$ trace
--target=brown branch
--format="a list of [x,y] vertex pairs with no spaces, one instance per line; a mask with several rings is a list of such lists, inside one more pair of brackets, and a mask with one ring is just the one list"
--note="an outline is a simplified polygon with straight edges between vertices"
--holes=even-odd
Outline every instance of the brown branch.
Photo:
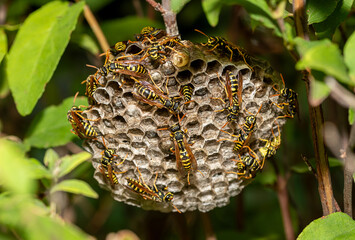
[[140,0],[133,0],[133,5],[136,11],[138,17],[144,17],[143,10],[141,5]]
[[344,212],[348,214],[351,218],[353,216],[352,211],[353,213],[352,206],[352,195],[353,179],[353,175],[355,171],[355,156],[354,152],[355,146],[355,124],[353,124],[351,128],[348,146],[346,150],[346,155],[344,159],[345,163],[344,170],[344,193],[343,191],[344,197]]
[[295,239],[295,235],[293,227],[290,213],[289,208],[289,201],[287,189],[287,180],[289,177],[289,175],[285,177],[281,175],[278,167],[276,163],[274,158],[270,158],[270,161],[273,166],[276,176],[277,174],[276,186],[276,190],[280,206],[284,229],[285,234],[285,238],[288,240],[293,240]]
[[302,155],[303,156],[301,156],[303,160],[308,167],[309,171],[312,172],[312,173],[317,179],[317,174],[315,169],[313,167],[308,160],[308,158]]
[[206,236],[206,240],[215,240],[217,239],[212,226],[209,214],[207,213],[202,213],[202,212],[200,213],[202,220]]
[[179,33],[176,18],[176,14],[173,12],[171,10],[170,0],[162,0],[162,5],[158,3],[153,0],[146,0],[155,10],[161,12],[161,13],[163,17],[166,29],[167,35],[170,36],[179,36]]
[[98,41],[103,52],[106,52],[109,48],[110,47],[106,38],[101,29],[101,28],[92,12],[87,4],[84,7],[84,15],[90,27],[94,33]]
[[[319,193],[321,201],[323,211],[323,215],[328,215],[335,212],[337,209],[337,204],[334,198],[333,193],[329,168],[329,164],[324,142],[323,133],[324,120],[321,105],[313,108],[308,100],[313,143],[315,154],[317,174],[318,188]],[[305,16],[305,4],[304,0],[294,0],[293,5],[293,11],[296,30],[298,36],[304,39],[309,40],[309,31],[307,23]],[[309,70],[303,72],[307,94],[308,97],[310,93],[310,82],[314,79]]]

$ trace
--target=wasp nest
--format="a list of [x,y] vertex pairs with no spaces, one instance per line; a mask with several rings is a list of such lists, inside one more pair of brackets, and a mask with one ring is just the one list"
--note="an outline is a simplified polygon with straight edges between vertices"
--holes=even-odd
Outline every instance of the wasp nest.
[[[110,190],[115,200],[139,207],[166,212],[175,211],[173,205],[182,212],[197,210],[204,212],[227,205],[231,197],[238,195],[249,181],[237,174],[238,170],[235,161],[248,155],[252,149],[260,161],[264,159],[259,149],[265,146],[266,142],[259,139],[270,139],[280,134],[274,120],[283,114],[283,110],[275,106],[277,98],[271,96],[279,93],[273,89],[273,85],[280,82],[280,76],[265,63],[249,57],[247,61],[241,58],[231,61],[231,54],[228,49],[212,48],[206,44],[195,44],[186,40],[167,41],[170,46],[155,53],[161,55],[159,59],[153,59],[148,50],[153,46],[156,39],[139,35],[138,41],[126,43],[128,47],[120,53],[111,52],[109,63],[115,62],[144,67],[147,73],[139,75],[137,67],[130,70],[105,71],[108,67],[99,69],[91,78],[97,79],[99,84],[93,94],[92,107],[85,112],[88,119],[99,119],[90,123],[98,133],[97,139],[87,139],[84,144],[85,149],[93,155],[92,163],[96,170],[94,176],[102,187]],[[183,175],[177,169],[176,157],[171,148],[176,150],[168,128],[180,120],[182,129],[187,129],[185,137],[189,143],[194,143],[190,147],[197,163],[197,171],[191,171],[189,175],[189,184],[187,180],[187,174]],[[143,80],[154,84],[173,100],[180,101],[182,112],[179,118],[165,108],[160,108],[137,100],[133,93],[137,92],[136,83]],[[226,75],[230,72],[240,77],[243,83],[241,109],[235,122],[226,124],[227,120],[228,110],[222,111],[229,103],[227,94],[224,87]],[[167,188],[174,196],[172,204],[150,200],[130,189],[127,178],[143,181],[150,187],[155,183],[158,189]],[[251,150],[245,147],[237,153],[233,150],[235,143],[224,139],[238,140],[229,134],[241,133],[246,116],[256,115],[256,125],[246,144]],[[111,184],[104,172],[99,170],[104,149],[113,149],[119,157],[113,158],[117,163],[126,158],[122,164],[113,167],[118,184]],[[192,101],[186,104],[180,96],[181,86],[188,85],[192,87]],[[285,118],[281,118],[276,120],[280,127],[285,123]]]

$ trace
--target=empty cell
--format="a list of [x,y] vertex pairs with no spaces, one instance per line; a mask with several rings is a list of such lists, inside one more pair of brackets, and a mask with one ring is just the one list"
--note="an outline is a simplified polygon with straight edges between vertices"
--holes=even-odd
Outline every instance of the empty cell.
[[198,74],[194,76],[192,81],[195,85],[195,88],[197,87],[196,85],[205,85],[203,84],[207,83],[208,79],[209,78],[207,74],[203,73],[199,73],[201,74]]
[[118,82],[113,80],[114,81],[109,81],[106,88],[107,92],[112,96],[119,95],[123,93],[122,88],[121,88],[119,83]]
[[214,112],[211,106],[209,105],[204,105],[200,107],[199,107],[198,111],[198,115],[202,120],[203,118],[205,123],[206,122],[213,119],[213,114]]
[[236,75],[237,73],[236,74],[237,70],[237,67],[234,65],[228,65],[224,67],[222,73],[223,78],[225,78],[228,71],[231,72]]
[[197,73],[205,71],[206,66],[206,62],[204,60],[200,59],[197,59],[193,61],[190,64],[190,68],[193,73]]
[[198,96],[205,96],[207,98],[209,97],[210,93],[206,87],[203,87],[195,90],[195,95]]
[[121,116],[119,115],[117,116],[112,119],[112,123],[117,129],[121,129],[126,128],[128,127],[126,122],[124,118]]
[[219,142],[218,142],[215,140],[209,140],[211,141],[206,141],[204,147],[204,148],[208,153],[209,155],[214,153],[218,153],[219,147]]
[[188,131],[187,134],[190,135],[194,135],[199,134],[200,128],[200,124],[197,119],[192,120],[194,121],[188,121],[190,122],[186,123],[185,127]]
[[114,126],[111,122],[110,120],[104,119],[103,118],[103,122],[105,126],[105,127],[110,128],[114,128]]
[[109,104],[110,102],[110,97],[106,90],[102,88],[98,88],[94,93],[94,97],[97,102],[101,104]]
[[218,73],[222,70],[222,66],[220,62],[216,60],[214,60],[212,61],[207,63],[207,68],[206,70],[207,74],[214,74]]
[[192,73],[188,70],[183,70],[185,71],[180,71],[177,75],[176,77],[177,81],[181,84],[187,84],[191,82]]
[[139,140],[138,139],[141,141],[143,137],[144,133],[140,128],[132,128],[128,130],[128,134],[132,140],[135,139]]
[[166,61],[166,62],[162,64],[160,69],[162,73],[166,75],[170,75],[174,74],[176,70],[174,66],[171,61]]
[[142,52],[142,49],[138,46],[135,44],[131,44],[127,47],[126,52],[126,54],[129,55],[134,55]]
[[217,136],[219,132],[219,129],[212,124],[209,124],[203,128],[202,135],[205,139],[215,139]]

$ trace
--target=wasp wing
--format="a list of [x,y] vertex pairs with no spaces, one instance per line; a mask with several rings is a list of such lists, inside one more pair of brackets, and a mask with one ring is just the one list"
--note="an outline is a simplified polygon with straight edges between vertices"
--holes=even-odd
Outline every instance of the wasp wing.
[[230,75],[230,71],[227,71],[226,78],[226,83],[225,88],[230,107],[234,106],[233,105],[233,99],[232,94],[231,83],[229,75]]
[[192,169],[195,171],[197,170],[197,164],[194,154],[192,152],[191,148],[186,139],[186,136],[184,136],[183,141],[187,152],[190,158],[191,164]]
[[174,139],[174,145],[176,161],[177,168],[179,172],[179,173],[183,175],[185,172],[184,173],[184,168],[182,164],[182,161],[180,155],[180,150],[178,142]]
[[237,93],[238,101],[240,108],[241,110],[242,108],[242,99],[243,83],[243,78],[242,73],[241,75],[239,71],[238,74],[238,89]]

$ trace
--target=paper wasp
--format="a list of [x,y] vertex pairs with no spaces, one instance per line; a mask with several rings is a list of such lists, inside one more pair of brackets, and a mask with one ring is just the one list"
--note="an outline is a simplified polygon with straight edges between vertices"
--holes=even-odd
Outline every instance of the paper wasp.
[[276,154],[277,149],[280,147],[281,143],[281,134],[279,124],[277,123],[277,119],[273,122],[276,122],[278,130],[278,136],[275,136],[272,126],[272,135],[273,136],[272,140],[262,139],[258,139],[265,142],[266,142],[264,147],[261,147],[259,150],[263,158],[268,158]]
[[275,106],[283,110],[286,108],[286,114],[282,116],[276,117],[279,118],[294,118],[295,116],[299,111],[298,101],[297,97],[297,93],[293,90],[285,87],[285,82],[283,78],[282,74],[280,74],[283,84],[284,87],[281,90],[277,90],[274,84],[273,88],[276,92],[280,92],[279,93],[271,96],[269,97],[279,96],[285,100],[285,102],[282,102],[278,104],[274,102],[273,103]]
[[245,146],[248,141],[250,137],[252,132],[255,130],[256,124],[256,117],[259,112],[260,112],[262,106],[261,104],[258,111],[255,115],[251,114],[245,117],[245,121],[243,125],[241,126],[238,125],[240,129],[239,130],[237,134],[232,134],[223,130],[221,130],[221,131],[230,135],[233,137],[237,138],[237,140],[223,139],[218,140],[218,142],[221,141],[225,141],[223,140],[234,142],[235,144],[233,148],[234,151],[238,152],[243,148],[249,146]]
[[120,41],[116,43],[115,44],[115,45],[111,47],[110,48],[110,52],[113,56],[117,56],[118,54],[123,52],[127,49],[128,45],[128,43],[131,41]]
[[86,83],[86,89],[85,94],[88,98],[88,103],[91,105],[95,105],[97,103],[95,99],[94,100],[93,95],[95,91],[96,90],[99,83],[95,76],[94,75],[90,75],[87,79],[82,82],[83,83],[81,84]]
[[180,89],[179,94],[180,92],[180,95],[184,97],[185,104],[190,102],[193,100],[191,100],[193,92],[193,88],[192,84],[185,84],[187,85],[183,85]]
[[217,37],[213,37],[209,36],[201,31],[197,29],[194,30],[202,34],[208,38],[208,39],[207,43],[201,45],[203,46],[207,46],[208,49],[209,47],[209,51],[212,51],[216,49],[220,50],[224,53],[230,53],[230,61],[232,61],[233,57],[233,55],[241,56],[246,64],[252,71],[253,69],[247,62],[245,58],[246,54],[244,50],[243,52],[239,47],[235,46],[227,41],[225,38],[216,36]]
[[241,158],[239,153],[238,156],[239,160],[234,159],[232,160],[236,162],[238,172],[227,172],[225,173],[230,173],[237,174],[241,178],[250,179],[255,177],[256,176],[256,172],[263,169],[265,158],[261,161],[259,159],[256,153],[248,146],[245,147],[248,148],[249,152],[250,153],[242,158]]
[[187,142],[187,138],[186,136],[187,130],[186,128],[183,132],[182,128],[181,130],[180,121],[184,118],[185,114],[179,121],[178,123],[174,124],[169,128],[162,128],[157,130],[165,130],[169,129],[171,132],[170,136],[172,140],[174,143],[174,150],[171,148],[170,150],[175,154],[176,160],[177,169],[181,175],[185,175],[186,172],[187,174],[187,181],[189,186],[190,184],[190,173],[197,171],[201,173],[203,176],[203,173],[197,169],[197,163],[194,154],[193,154],[190,146],[192,145]]
[[129,187],[127,187],[128,189],[133,191],[138,194],[144,199],[146,200],[148,199],[153,201],[160,202],[170,203],[177,211],[177,212],[181,213],[171,201],[173,200],[173,195],[170,191],[165,193],[162,191],[167,191],[167,187],[163,188],[163,190],[159,190],[156,185],[156,181],[158,176],[157,172],[156,175],[153,185],[153,187],[149,186],[145,183],[143,178],[140,172],[138,167],[137,166],[137,170],[139,174],[139,179],[138,181],[134,179],[130,178],[126,178]]
[[[114,157],[118,157],[118,155],[115,155],[115,150],[113,149],[107,148],[106,144],[105,146],[105,141],[103,137],[102,136],[103,143],[105,147],[105,150],[101,152],[102,157],[100,161],[101,163],[99,170],[106,178],[110,180],[111,186],[118,184],[118,180],[116,176],[118,174],[124,173],[127,171],[119,172],[115,172],[113,169],[113,159]],[[127,154],[125,158],[119,163],[114,165],[116,165],[117,166],[123,164],[127,157]]]
[[148,27],[144,27],[141,31],[141,34],[135,36],[136,40],[139,41],[143,41],[146,39],[155,40],[159,39],[164,36],[166,35],[166,33],[165,31],[161,29],[157,29],[153,27],[147,26]]
[[227,118],[227,122],[223,125],[221,129],[223,129],[228,123],[229,122],[237,122],[238,118],[237,117],[239,112],[241,108],[242,101],[243,79],[242,75],[238,73],[238,79],[232,72],[228,71],[226,73],[226,84],[224,85],[220,79],[219,77],[218,77],[221,83],[224,87],[229,103],[229,104],[224,101],[223,99],[219,98],[211,98],[213,99],[217,99],[223,102],[226,106],[224,109],[218,110],[215,112],[219,112],[227,110],[228,112]]
[[[96,139],[97,135],[98,135],[95,129],[90,125],[91,124],[84,121],[97,121],[100,119],[88,119],[83,116],[82,115],[83,111],[81,108],[81,106],[77,107],[78,106],[72,106],[72,107],[67,113],[67,118],[70,123],[71,124],[73,129],[70,131],[75,134],[80,138],[83,139]],[[75,102],[76,97],[78,93],[75,95],[74,102]]]

